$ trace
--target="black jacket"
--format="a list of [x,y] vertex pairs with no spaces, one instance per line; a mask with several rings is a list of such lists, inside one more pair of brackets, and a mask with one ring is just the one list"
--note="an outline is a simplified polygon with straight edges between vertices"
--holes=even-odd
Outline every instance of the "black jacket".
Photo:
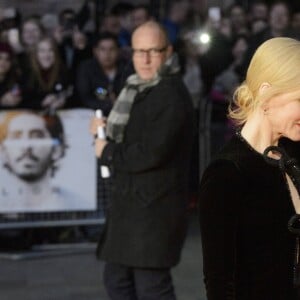
[[257,152],[243,140],[235,136],[224,148],[218,156],[205,171],[200,186],[200,203],[199,207],[204,266],[204,274],[208,300],[297,300],[296,292],[292,285],[295,244],[295,237],[288,230],[287,224],[289,220],[295,213],[283,173],[276,167],[269,164],[264,160],[263,155]]
[[107,261],[135,267],[154,268],[171,267],[178,263],[186,231],[186,227],[189,167],[193,133],[193,111],[191,99],[181,80],[176,76],[171,76],[160,81],[158,85],[137,95],[130,114],[130,118],[126,128],[123,142],[118,144],[110,142],[105,148],[100,162],[111,165],[114,179],[106,233],[98,250],[99,257]]

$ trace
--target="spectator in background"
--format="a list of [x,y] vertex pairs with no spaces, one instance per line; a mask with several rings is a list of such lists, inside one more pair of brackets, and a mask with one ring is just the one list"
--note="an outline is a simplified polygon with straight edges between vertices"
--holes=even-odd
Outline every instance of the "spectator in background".
[[191,39],[189,33],[177,41],[176,46],[177,53],[178,53],[181,66],[181,69],[183,80],[192,98],[194,107],[194,108],[198,110],[201,97],[203,90],[203,84],[202,79],[201,68],[199,63],[199,59],[200,53],[197,46],[193,42]]
[[274,37],[284,37],[282,36],[291,37],[295,37],[295,35],[291,29],[290,24],[291,26],[290,11],[288,4],[284,1],[275,1],[271,6],[269,11],[268,22],[268,26],[263,30],[251,36],[249,40],[249,46],[247,51],[245,54],[241,67],[241,76],[245,76],[247,68],[252,57],[255,51],[258,47],[262,43],[267,40]]
[[257,20],[253,20],[250,24],[250,36],[253,35],[254,35],[262,31],[267,28],[268,24],[267,21],[262,20],[258,19]]
[[152,18],[150,11],[150,8],[146,5],[136,5],[133,9],[131,13],[132,21],[132,26],[133,30],[135,29],[144,23],[148,21]]
[[47,13],[43,15],[42,15],[40,19],[40,21],[44,29],[45,35],[49,36],[54,37],[57,29],[59,25],[58,21],[58,17],[57,14],[53,13]]
[[25,52],[29,53],[35,46],[44,33],[44,29],[41,24],[39,18],[35,16],[31,16],[24,20],[21,25],[21,30],[20,34],[21,38],[21,42],[23,46]]
[[267,28],[268,24],[269,7],[268,7],[267,3],[263,0],[257,0],[252,2],[251,1],[248,13],[248,21],[250,29],[250,35],[252,35],[262,31]]
[[112,33],[113,34],[117,36],[119,36],[121,30],[121,26],[119,18],[117,15],[110,13],[108,13],[102,17],[99,30],[99,33],[106,32]]
[[132,20],[132,11],[134,7],[132,4],[124,2],[120,2],[111,8],[111,12],[112,14],[117,16],[119,21],[120,26],[120,30],[118,34],[118,40],[120,47],[120,54],[121,58],[126,60],[130,60],[131,56],[131,34],[133,29]]
[[[215,102],[222,103],[228,105],[228,101],[232,98],[233,93],[236,87],[240,84],[242,80],[239,69],[241,65],[243,58],[248,47],[248,37],[242,34],[237,36],[233,42],[232,47],[232,52],[233,60],[229,67],[227,68],[220,74],[216,77],[211,90],[210,95],[210,99]],[[225,118],[227,109],[225,109],[224,120]]]
[[227,139],[232,136],[233,130],[233,125],[231,120],[228,120],[228,107],[231,101],[234,92],[238,85],[242,82],[243,78],[240,77],[240,69],[243,58],[248,47],[248,35],[240,35],[235,37],[232,47],[232,52],[233,60],[229,67],[227,68],[216,77],[213,83],[209,96],[210,101],[212,101],[212,109],[211,114],[212,128],[214,128],[215,137],[212,141],[211,145],[212,155],[221,148]]
[[118,16],[121,28],[118,37],[118,41],[121,48],[121,49],[130,47],[131,43],[131,33],[133,28],[132,21],[132,14],[131,14],[134,7],[132,4],[125,2],[119,2],[111,8],[111,13],[114,15]]
[[63,62],[68,71],[71,77],[70,79],[73,83],[76,77],[72,75],[76,73],[77,67],[81,61],[91,56],[91,53],[89,41],[86,35],[79,28],[77,23],[76,14],[73,9],[63,9],[59,14],[59,25],[54,35],[54,37],[58,45],[59,51]]
[[[203,91],[205,95],[209,92],[214,81],[216,76],[220,74],[223,71],[231,64],[232,60],[231,45],[232,47],[231,37],[223,33],[221,27],[210,27],[207,31],[210,37],[209,41],[207,43],[203,43],[199,37],[200,33],[198,35],[198,43],[200,50],[205,49],[206,50],[200,54],[199,60],[202,74],[203,86]],[[221,25],[221,19],[220,22]]]
[[21,25],[20,36],[20,40],[22,47],[21,51],[18,54],[18,59],[20,66],[22,70],[28,70],[30,63],[30,56],[37,43],[42,37],[44,34],[44,29],[41,23],[39,18],[35,16],[31,16],[24,20]]
[[12,49],[9,44],[0,42],[0,109],[9,109],[19,107],[21,104],[22,99],[20,83],[20,74],[19,70],[16,65],[15,56]]
[[24,101],[23,103],[24,107],[34,109],[44,109],[53,110],[64,107],[68,98],[72,93],[72,91],[68,76],[60,57],[56,43],[51,37],[44,37],[37,43],[31,54],[31,62],[29,72],[26,76],[24,94]]
[[162,21],[163,26],[165,27],[171,44],[175,45],[180,34],[182,27],[185,23],[187,20],[188,13],[190,7],[188,2],[184,0],[176,0],[178,1],[173,1],[170,3],[170,7],[168,11],[167,15]]
[[269,11],[267,3],[263,0],[255,0],[250,3],[250,6],[248,14],[248,22],[251,23],[256,21],[259,20],[266,22],[268,21],[268,11]]
[[99,35],[95,38],[93,49],[94,58],[82,62],[77,73],[76,87],[80,100],[82,106],[94,109],[101,109],[105,115],[108,115],[112,107],[117,95],[118,95],[127,77],[132,71],[130,65],[121,60],[119,56],[119,47],[117,37],[110,33],[106,32]]
[[228,9],[228,17],[230,22],[231,28],[231,35],[234,40],[237,35],[243,34],[245,35],[249,34],[249,32],[247,16],[246,12],[242,5],[234,4]]
[[2,9],[0,7],[0,40],[6,42],[8,42],[13,49],[15,53],[19,53],[22,49],[22,47],[20,43],[19,32],[20,25],[21,21],[21,15],[19,11],[15,8],[11,7],[6,7],[8,8]]

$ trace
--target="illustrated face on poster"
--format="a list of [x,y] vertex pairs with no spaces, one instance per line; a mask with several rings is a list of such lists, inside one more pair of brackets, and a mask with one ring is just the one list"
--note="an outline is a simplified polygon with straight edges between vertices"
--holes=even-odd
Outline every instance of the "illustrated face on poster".
[[[0,114],[0,152],[2,164],[0,170],[0,212],[34,212],[92,210],[96,210],[96,163],[88,130],[88,123],[92,112],[87,110],[63,111],[56,115],[43,115],[31,112],[12,111]],[[88,181],[88,185],[81,179],[85,177]],[[84,164],[80,163],[83,159]]]
[[51,168],[58,156],[55,158],[55,152],[59,151],[62,153],[62,149],[63,145],[60,143],[55,144],[55,139],[50,134],[42,117],[32,114],[20,114],[13,118],[8,125],[5,139],[2,147],[6,166],[11,172],[24,181],[33,182],[40,180],[46,175],[48,170]]

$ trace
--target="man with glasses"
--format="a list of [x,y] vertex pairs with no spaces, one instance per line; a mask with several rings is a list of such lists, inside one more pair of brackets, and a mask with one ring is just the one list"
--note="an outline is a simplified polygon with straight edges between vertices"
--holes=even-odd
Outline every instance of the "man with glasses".
[[[151,20],[135,29],[132,38],[133,62],[136,74],[130,75],[107,120],[106,129],[108,141],[96,138],[95,143],[95,152],[101,163],[110,167],[113,178],[113,183],[106,227],[98,247],[98,257],[106,262],[104,273],[104,283],[111,299],[134,300],[138,299],[159,300],[176,300],[170,272],[170,268],[179,262],[186,231],[187,219],[188,179],[193,131],[193,111],[191,99],[178,73],[179,69],[175,53],[173,54],[165,32],[159,24]],[[95,134],[98,126],[102,126],[104,122],[95,118],[91,124],[91,133]]]

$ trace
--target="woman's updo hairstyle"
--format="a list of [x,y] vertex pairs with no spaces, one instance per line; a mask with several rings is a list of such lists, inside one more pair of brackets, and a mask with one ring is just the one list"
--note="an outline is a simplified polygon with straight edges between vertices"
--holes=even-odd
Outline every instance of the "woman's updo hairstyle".
[[[229,117],[238,125],[244,124],[247,120],[250,114],[254,112],[260,105],[274,96],[284,93],[292,92],[300,88],[300,42],[291,38],[279,37],[277,38],[272,38],[261,44],[254,54],[247,70],[246,79],[235,91],[233,98],[233,102],[229,110]],[[270,86],[264,94],[259,93],[259,89],[263,83],[268,83]]]

